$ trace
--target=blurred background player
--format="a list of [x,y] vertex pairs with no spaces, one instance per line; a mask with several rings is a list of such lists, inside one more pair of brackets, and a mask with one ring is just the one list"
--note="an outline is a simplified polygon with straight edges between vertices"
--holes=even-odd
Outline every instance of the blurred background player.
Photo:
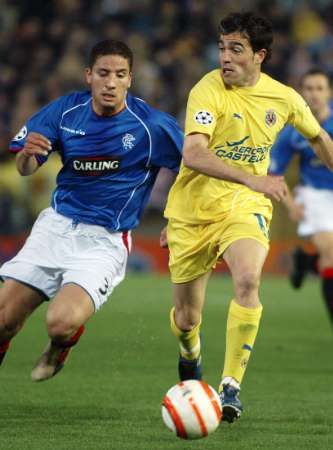
[[57,177],[57,186],[52,196],[52,206],[41,212],[24,246],[16,256],[1,267],[0,274],[5,281],[0,292],[0,363],[4,357],[10,341],[21,328],[29,315],[46,300],[54,297],[47,310],[46,321],[50,341],[31,374],[33,381],[42,381],[55,375],[62,367],[71,347],[76,344],[84,329],[84,324],[107,300],[114,288],[123,280],[131,244],[130,230],[137,226],[159,170],[162,166],[177,171],[180,163],[183,134],[175,120],[170,116],[151,107],[142,100],[128,93],[132,77],[133,54],[125,43],[107,39],[96,44],[90,54],[86,77],[90,90],[71,93],[57,99],[32,116],[12,140],[11,151],[16,153],[17,171],[24,176],[33,174],[46,162],[50,153],[56,150],[60,153],[63,165]]
[[[290,218],[298,223],[298,235],[303,238],[309,238],[316,250],[317,254],[310,254],[298,247],[293,254],[293,266],[290,278],[292,285],[296,288],[301,287],[307,272],[320,274],[322,286],[322,294],[333,324],[333,173],[327,168],[313,151],[308,142],[291,126],[287,126],[281,133],[272,150],[270,172],[279,175],[284,174],[294,156],[299,156],[299,167],[300,183],[295,190],[295,195],[289,194],[283,201],[288,210]],[[331,108],[331,80],[327,73],[316,68],[305,72],[300,81],[300,91],[315,116],[323,128],[333,137],[333,114]]]
[[270,150],[278,134],[287,122],[292,124],[308,139],[318,155],[333,169],[333,144],[329,136],[319,125],[301,96],[293,90],[261,72],[261,64],[270,56],[273,37],[271,22],[252,13],[233,13],[222,19],[220,26],[219,53],[221,67],[207,74],[191,90],[187,105],[183,162],[178,176],[170,192],[165,212],[168,219],[167,238],[170,251],[169,265],[174,286],[174,306],[170,315],[172,330],[179,342],[179,379],[201,378],[200,324],[207,283],[212,269],[222,257],[231,271],[235,292],[235,296],[230,305],[227,323],[225,361],[219,389],[222,403],[224,420],[231,422],[240,416],[243,408],[238,396],[245,370],[255,342],[262,310],[258,292],[262,268],[269,248],[268,231],[272,213],[271,197],[280,201],[286,194],[286,186],[282,177],[267,176]]

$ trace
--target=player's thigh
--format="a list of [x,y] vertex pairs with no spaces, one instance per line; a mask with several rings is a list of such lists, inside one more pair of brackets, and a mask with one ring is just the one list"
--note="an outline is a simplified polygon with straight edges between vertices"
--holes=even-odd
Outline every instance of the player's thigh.
[[125,277],[127,262],[131,239],[129,235],[119,232],[114,234],[102,227],[85,224],[79,224],[72,234],[73,244],[73,251],[65,265],[65,268],[62,279],[62,286],[73,284],[81,287],[91,298],[96,311],[107,301],[114,289]]
[[259,282],[262,270],[268,251],[266,247],[261,243],[254,239],[248,238],[243,238],[235,241],[227,248],[223,255],[223,257],[229,267],[233,280],[235,286],[243,282]]
[[182,283],[173,284],[173,288],[175,309],[181,311],[195,311],[201,313],[204,303],[207,284],[211,273],[209,270],[208,272],[200,276],[194,280]]
[[333,267],[333,231],[328,231],[326,232],[319,232],[312,235],[311,240],[314,245],[319,253],[319,261],[320,269],[329,267]]
[[45,298],[42,294],[35,289],[27,285],[12,279],[6,279],[3,284],[0,290],[0,311],[4,316],[5,320],[10,323],[16,322],[19,323],[24,321],[40,304],[44,302]]
[[91,297],[85,289],[73,283],[69,283],[62,287],[50,304],[47,313],[47,323],[49,328],[58,328],[64,330],[73,330],[74,331],[87,321],[94,313],[95,308]]

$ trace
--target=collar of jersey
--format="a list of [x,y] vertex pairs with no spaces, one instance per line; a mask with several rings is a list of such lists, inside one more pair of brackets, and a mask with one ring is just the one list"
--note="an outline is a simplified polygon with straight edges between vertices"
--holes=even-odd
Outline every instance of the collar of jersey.
[[106,120],[111,120],[118,117],[124,113],[127,109],[126,104],[125,104],[123,109],[114,114],[110,116],[105,116],[99,115],[94,111],[93,107],[93,103],[91,100],[90,105],[90,109],[93,116],[99,119]]

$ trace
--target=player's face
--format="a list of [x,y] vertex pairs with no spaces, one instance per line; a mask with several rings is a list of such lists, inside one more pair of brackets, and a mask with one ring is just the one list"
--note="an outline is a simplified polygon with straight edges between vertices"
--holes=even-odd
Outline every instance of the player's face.
[[127,91],[131,84],[131,74],[128,60],[119,55],[105,55],[98,57],[92,68],[86,68],[86,79],[91,89],[93,100],[93,108],[96,113],[100,115],[111,115],[120,111],[124,108]]
[[327,108],[331,95],[331,91],[329,83],[327,77],[321,74],[312,74],[314,75],[309,75],[304,78],[301,88],[302,94],[312,111],[320,113],[319,112],[326,108]]
[[254,53],[248,39],[242,34],[238,32],[235,32],[227,35],[220,35],[219,44],[219,55],[222,77],[226,85],[243,86],[250,86],[256,84],[260,74],[261,63],[262,63],[266,54],[266,50],[264,49]]

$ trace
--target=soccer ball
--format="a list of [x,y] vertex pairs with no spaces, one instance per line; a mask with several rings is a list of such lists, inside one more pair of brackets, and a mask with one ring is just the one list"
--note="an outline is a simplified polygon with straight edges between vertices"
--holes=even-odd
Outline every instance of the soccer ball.
[[188,380],[179,383],[169,389],[164,398],[162,404],[162,417],[165,425],[179,437],[185,439],[197,439],[205,437],[209,434],[216,430],[220,423],[222,416],[222,411],[220,399],[216,391],[209,385],[203,381],[193,380]]

